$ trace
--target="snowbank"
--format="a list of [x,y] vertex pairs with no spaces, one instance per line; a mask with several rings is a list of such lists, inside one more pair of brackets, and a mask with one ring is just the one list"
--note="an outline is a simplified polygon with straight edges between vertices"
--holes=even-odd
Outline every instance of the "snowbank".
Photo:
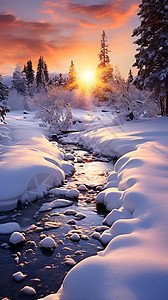
[[75,140],[86,147],[105,155],[116,155],[121,157],[117,162],[113,174],[109,178],[109,182],[115,181],[115,184],[106,189],[99,199],[102,202],[112,210],[103,222],[111,226],[101,234],[100,239],[104,244],[108,244],[105,250],[92,257],[86,259],[74,266],[65,278],[61,288],[57,294],[46,297],[43,299],[57,300],[87,300],[121,300],[126,299],[133,300],[137,299],[150,300],[164,300],[168,298],[168,287],[167,283],[168,273],[168,256],[167,254],[168,244],[168,139],[168,117],[128,122],[119,126],[107,127],[103,127],[97,130],[93,129],[83,133],[70,135],[69,139]]
[[48,189],[54,186],[59,186],[64,181],[65,175],[74,171],[74,167],[63,160],[63,155],[59,152],[57,148],[52,146],[50,142],[44,137],[38,124],[30,120],[25,120],[21,114],[16,117],[9,117],[9,125],[0,124],[0,211],[10,210],[13,209],[17,206],[18,201],[24,202],[33,200],[44,196],[48,191]]

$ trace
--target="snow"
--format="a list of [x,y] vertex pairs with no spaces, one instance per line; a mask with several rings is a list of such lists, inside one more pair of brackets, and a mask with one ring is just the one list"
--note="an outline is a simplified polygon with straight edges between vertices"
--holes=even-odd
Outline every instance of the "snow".
[[46,203],[43,203],[39,211],[40,212],[49,211],[55,208],[65,207],[73,204],[73,201],[61,199],[57,199],[50,202]]
[[62,188],[54,188],[49,191],[49,193],[54,195],[57,196],[61,196],[71,198],[77,198],[79,195],[79,191],[77,189],[73,189],[69,190],[61,187]]
[[19,232],[13,232],[9,239],[9,242],[14,245],[21,243],[22,243],[26,240],[25,239],[24,235]]
[[45,300],[79,300],[91,299],[102,300],[121,300],[125,299],[134,300],[138,299],[149,300],[167,299],[168,291],[167,279],[168,277],[168,261],[167,257],[168,241],[168,203],[167,199],[168,191],[168,138],[168,118],[164,117],[156,117],[158,118],[140,120],[122,123],[114,126],[114,122],[103,123],[96,126],[90,122],[90,126],[83,133],[74,133],[65,138],[66,142],[74,142],[79,143],[86,148],[103,155],[121,157],[114,166],[114,171],[109,177],[108,182],[115,182],[115,186],[109,187],[101,192],[97,198],[97,201],[105,204],[111,211],[107,216],[103,223],[111,226],[101,234],[99,239],[108,246],[96,256],[85,259],[73,267],[66,276],[58,293],[45,298]]
[[42,197],[48,193],[49,188],[60,185],[64,181],[65,176],[74,172],[74,167],[63,159],[63,155],[45,138],[41,128],[38,126],[38,122],[33,120],[33,114],[29,113],[27,116],[28,119],[24,119],[23,113],[9,113],[7,119],[8,125],[4,124],[0,124],[0,130],[1,134],[0,143],[0,151],[1,155],[0,166],[0,191],[1,189],[0,198],[0,211],[13,210],[17,205],[18,201],[24,202],[33,200]]
[[52,188],[54,189],[50,189],[49,193],[54,195],[57,196],[66,196],[68,191],[67,189],[63,188]]
[[6,223],[0,224],[0,234],[10,234],[15,231],[21,231],[21,228],[19,224],[15,222],[10,222]]
[[57,246],[57,245],[53,238],[49,237],[45,237],[44,239],[40,241],[40,246],[43,248],[51,248],[49,249],[54,248]]

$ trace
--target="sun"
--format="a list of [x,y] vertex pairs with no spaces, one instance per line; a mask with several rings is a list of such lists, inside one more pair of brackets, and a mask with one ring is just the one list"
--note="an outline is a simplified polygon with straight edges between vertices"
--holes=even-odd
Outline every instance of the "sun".
[[95,73],[93,71],[89,70],[84,70],[86,71],[81,72],[81,81],[87,84],[88,85],[92,85],[95,80]]

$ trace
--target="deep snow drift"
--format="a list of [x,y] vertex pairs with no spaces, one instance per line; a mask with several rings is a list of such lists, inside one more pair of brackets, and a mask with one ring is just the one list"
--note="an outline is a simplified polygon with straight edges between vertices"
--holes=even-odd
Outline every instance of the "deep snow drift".
[[[48,189],[54,186],[58,186],[65,180],[65,174],[68,174],[74,171],[74,167],[63,160],[63,154],[60,153],[57,148],[52,146],[50,142],[45,138],[38,124],[39,122],[33,120],[32,114],[27,115],[24,117],[23,113],[10,113],[7,119],[8,125],[4,124],[0,124],[0,201],[0,211],[10,210],[17,206],[18,201],[25,202],[34,200],[34,199],[43,197],[48,191]],[[25,120],[24,118],[29,118],[29,120]]]
[[168,299],[168,287],[167,283],[168,273],[168,257],[167,253],[168,247],[168,176],[168,118],[164,117],[157,117],[159,118],[127,122],[114,126],[115,122],[108,126],[100,123],[97,128],[91,127],[84,132],[72,134],[63,141],[72,141],[83,145],[94,152],[112,156],[115,155],[122,157],[116,163],[114,171],[109,177],[109,183],[106,189],[97,196],[97,201],[104,203],[110,212],[103,224],[107,224],[111,227],[101,235],[100,239],[104,244],[108,244],[105,250],[101,252],[96,256],[88,258],[73,267],[66,277],[60,290],[57,294],[43,298],[49,300],[119,300],[127,299],[132,300],[138,299],[149,300],[163,300]]

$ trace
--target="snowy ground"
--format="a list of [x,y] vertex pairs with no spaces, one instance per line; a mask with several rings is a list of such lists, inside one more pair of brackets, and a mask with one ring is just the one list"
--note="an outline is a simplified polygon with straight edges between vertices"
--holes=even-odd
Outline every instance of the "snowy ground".
[[22,202],[31,201],[37,198],[43,197],[51,187],[60,185],[65,180],[65,174],[68,174],[74,171],[73,166],[63,160],[63,154],[60,153],[57,148],[52,146],[50,142],[45,138],[40,129],[38,122],[33,119],[34,114],[25,115],[22,113],[11,113],[7,118],[8,125],[4,124],[0,124],[0,151],[1,155],[0,166],[0,211],[3,211],[13,209],[17,206],[18,201]]
[[[102,243],[107,244],[106,249],[95,256],[86,259],[74,266],[67,275],[59,292],[44,298],[55,300],[93,300],[138,299],[149,300],[168,299],[168,287],[167,283],[168,273],[168,258],[167,254],[168,244],[168,183],[168,121],[167,117],[126,122],[119,118],[112,120],[112,114],[98,109],[94,112],[75,111],[76,118],[80,119],[80,114],[83,122],[74,124],[74,129],[81,129],[85,128],[85,132],[75,133],[69,135],[63,139],[64,143],[71,142],[78,143],[93,152],[110,156],[116,156],[121,157],[117,162],[114,170],[109,178],[107,188],[97,196],[97,202],[104,203],[110,212],[103,222],[111,227],[98,237]],[[1,125],[1,157],[0,188],[2,192],[0,196],[1,209],[14,207],[18,200],[24,201],[45,194],[48,188],[54,185],[58,185],[64,180],[65,172],[72,171],[71,167],[62,160],[63,156],[57,149],[52,147],[42,134],[35,121],[23,118],[23,114],[17,117],[11,115],[8,119],[8,125]]]
[[107,189],[99,194],[97,201],[105,204],[107,208],[111,211],[103,222],[111,227],[101,235],[100,239],[104,244],[108,244],[105,250],[101,252],[96,256],[87,259],[78,264],[69,272],[64,281],[60,291],[56,295],[52,295],[45,299],[75,300],[98,299],[96,300],[125,299],[133,300],[136,299],[150,300],[149,299],[163,300],[168,299],[168,287],[167,283],[168,273],[168,257],[167,253],[168,245],[168,160],[168,118],[164,117],[127,122],[121,122],[118,126],[119,118],[114,120],[109,124],[100,121],[97,125],[96,129],[90,125],[85,132],[72,134],[65,138],[63,142],[68,142],[72,141],[80,144],[94,152],[106,155],[116,155],[121,157],[116,163],[114,172],[110,175]]

